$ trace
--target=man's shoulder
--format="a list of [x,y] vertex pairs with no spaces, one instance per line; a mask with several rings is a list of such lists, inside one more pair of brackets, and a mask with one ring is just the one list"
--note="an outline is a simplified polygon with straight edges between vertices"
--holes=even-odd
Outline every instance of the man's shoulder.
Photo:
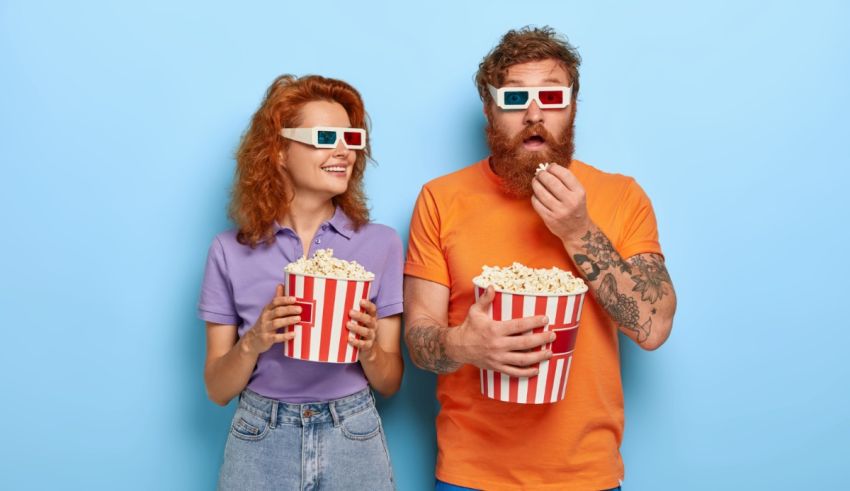
[[434,194],[452,194],[469,189],[472,184],[478,182],[485,177],[481,172],[480,167],[485,159],[466,166],[460,169],[433,179],[425,183],[422,187]]
[[610,192],[620,190],[624,190],[636,181],[633,177],[617,173],[607,172],[582,161],[573,159],[570,169],[576,177],[582,184],[587,192]]

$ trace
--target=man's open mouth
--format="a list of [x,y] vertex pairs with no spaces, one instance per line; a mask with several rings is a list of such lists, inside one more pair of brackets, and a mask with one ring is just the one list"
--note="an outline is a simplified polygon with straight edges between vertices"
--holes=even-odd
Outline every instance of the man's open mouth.
[[539,135],[533,135],[523,140],[523,146],[527,149],[533,150],[540,148],[544,146],[546,142],[545,138]]

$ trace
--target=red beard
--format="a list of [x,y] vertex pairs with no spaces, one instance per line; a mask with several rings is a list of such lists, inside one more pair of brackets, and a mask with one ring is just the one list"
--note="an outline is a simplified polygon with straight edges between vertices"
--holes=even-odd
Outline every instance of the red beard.
[[[570,120],[566,131],[561,139],[557,139],[546,130],[542,123],[528,126],[516,137],[511,138],[489,122],[486,128],[487,137],[491,153],[490,164],[493,170],[502,179],[502,186],[506,193],[515,197],[528,198],[533,194],[531,184],[540,163],[555,163],[562,166],[569,167],[574,151],[574,123]],[[528,151],[523,148],[523,142],[527,139],[536,136],[542,137],[549,147],[546,151]]]

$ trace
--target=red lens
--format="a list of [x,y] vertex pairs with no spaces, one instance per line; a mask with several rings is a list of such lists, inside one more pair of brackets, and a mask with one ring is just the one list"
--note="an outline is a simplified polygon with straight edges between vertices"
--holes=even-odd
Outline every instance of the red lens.
[[562,104],[564,95],[562,90],[547,90],[539,92],[539,97],[541,104]]
[[358,146],[362,144],[362,136],[360,132],[345,132],[344,135],[345,142],[349,145]]

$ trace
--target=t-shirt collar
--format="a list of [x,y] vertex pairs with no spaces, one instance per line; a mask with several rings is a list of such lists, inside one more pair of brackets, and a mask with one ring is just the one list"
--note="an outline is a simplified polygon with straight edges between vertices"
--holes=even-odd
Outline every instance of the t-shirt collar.
[[[322,223],[320,227],[323,230],[329,228],[350,241],[354,231],[354,228],[351,220],[338,205],[335,209],[334,215],[327,221]],[[296,235],[295,231],[288,227],[284,227],[276,220],[274,223],[274,230],[275,234],[281,231],[288,233],[294,236]]]

